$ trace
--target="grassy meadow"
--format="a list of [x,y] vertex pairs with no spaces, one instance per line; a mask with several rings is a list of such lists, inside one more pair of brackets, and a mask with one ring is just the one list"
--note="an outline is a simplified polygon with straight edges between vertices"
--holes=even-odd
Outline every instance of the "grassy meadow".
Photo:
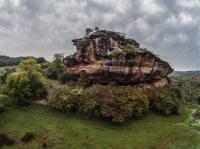
[[[110,122],[103,121],[102,119],[84,119],[80,116],[75,114],[68,114],[57,111],[47,107],[36,105],[31,105],[27,107],[21,108],[16,107],[15,105],[9,104],[8,99],[1,100],[7,107],[6,111],[0,117],[0,131],[5,133],[15,140],[15,144],[11,146],[4,146],[4,149],[38,149],[42,148],[63,149],[71,148],[72,149],[108,149],[112,148],[115,149],[131,149],[135,148],[140,149],[196,149],[200,146],[200,134],[189,126],[188,121],[191,115],[191,109],[185,107],[181,115],[167,117],[155,114],[156,113],[150,113],[138,120],[134,119],[122,125],[115,125]],[[35,138],[29,143],[21,143],[20,138],[27,132],[32,132],[35,134]]]

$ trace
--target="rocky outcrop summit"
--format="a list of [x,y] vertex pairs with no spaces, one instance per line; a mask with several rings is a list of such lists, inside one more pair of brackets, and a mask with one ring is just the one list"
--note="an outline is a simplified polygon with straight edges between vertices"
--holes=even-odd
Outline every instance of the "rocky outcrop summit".
[[84,37],[79,39],[75,39],[72,41],[76,48],[77,52],[72,55],[65,58],[64,63],[66,66],[66,71],[69,73],[79,74],[81,78],[86,78],[92,81],[104,84],[108,84],[110,82],[116,82],[122,84],[142,84],[158,86],[163,86],[168,84],[167,76],[174,71],[173,70],[170,65],[151,52],[143,48],[141,48],[139,43],[132,39],[126,38],[125,34],[117,32],[102,30],[96,27],[93,31],[91,28],[86,29],[86,33]]

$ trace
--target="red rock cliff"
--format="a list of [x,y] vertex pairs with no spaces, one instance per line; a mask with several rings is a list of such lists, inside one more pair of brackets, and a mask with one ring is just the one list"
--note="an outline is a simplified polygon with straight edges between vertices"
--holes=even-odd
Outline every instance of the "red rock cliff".
[[108,83],[112,81],[123,84],[152,84],[155,86],[162,86],[168,84],[167,77],[173,70],[170,65],[166,62],[162,60],[151,52],[144,49],[139,47],[141,46],[135,40],[126,38],[125,34],[110,31],[100,30],[97,27],[95,30],[87,29],[85,37],[78,39],[72,41],[76,47],[77,52],[74,55],[66,57],[64,60],[66,67],[66,71],[70,73],[75,73],[80,75],[80,77],[86,77],[91,80],[95,82],[104,83]]

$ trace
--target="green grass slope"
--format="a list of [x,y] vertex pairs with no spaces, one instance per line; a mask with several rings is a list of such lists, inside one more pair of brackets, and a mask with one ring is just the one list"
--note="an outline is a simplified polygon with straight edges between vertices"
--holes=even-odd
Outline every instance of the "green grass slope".
[[[151,113],[138,120],[133,120],[123,125],[114,125],[111,123],[106,122],[102,120],[86,120],[74,114],[65,114],[43,106],[32,105],[25,108],[18,108],[14,106],[9,107],[6,112],[0,115],[0,132],[5,132],[12,138],[14,138],[16,142],[14,146],[4,146],[4,149],[40,149],[44,143],[48,145],[48,148],[57,149],[113,149],[163,149],[196,149],[200,148],[200,135],[189,127],[186,122],[191,112],[190,110],[186,110],[179,116],[174,116],[166,117]],[[37,135],[34,140],[26,144],[22,143],[19,139],[27,132],[32,132]]]

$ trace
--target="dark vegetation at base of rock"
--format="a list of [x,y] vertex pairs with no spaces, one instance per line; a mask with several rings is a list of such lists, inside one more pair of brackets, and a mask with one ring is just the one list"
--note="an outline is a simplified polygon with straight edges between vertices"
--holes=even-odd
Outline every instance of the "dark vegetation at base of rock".
[[110,82],[115,81],[120,84],[130,84],[151,83],[155,83],[154,86],[163,86],[167,84],[166,78],[173,70],[170,65],[151,52],[143,48],[140,48],[140,44],[135,41],[136,40],[126,38],[126,35],[121,33],[110,31],[95,29],[96,30],[87,29],[85,37],[78,39],[72,41],[76,47],[77,52],[73,55],[69,56],[64,59],[64,63],[67,67],[65,71],[69,73],[78,74],[82,78],[86,78],[89,80],[100,83],[107,84]]
[[130,86],[110,86],[94,85],[91,87],[83,89],[82,87],[72,87],[60,86],[52,89],[49,95],[49,105],[59,110],[66,112],[78,112],[88,117],[97,117],[95,116],[101,117],[112,120],[112,122],[119,123],[123,123],[131,118],[137,118],[142,116],[151,109],[156,112],[166,115],[179,114],[180,108],[180,99],[179,94],[177,89],[172,87],[167,87],[158,89],[144,90]]

